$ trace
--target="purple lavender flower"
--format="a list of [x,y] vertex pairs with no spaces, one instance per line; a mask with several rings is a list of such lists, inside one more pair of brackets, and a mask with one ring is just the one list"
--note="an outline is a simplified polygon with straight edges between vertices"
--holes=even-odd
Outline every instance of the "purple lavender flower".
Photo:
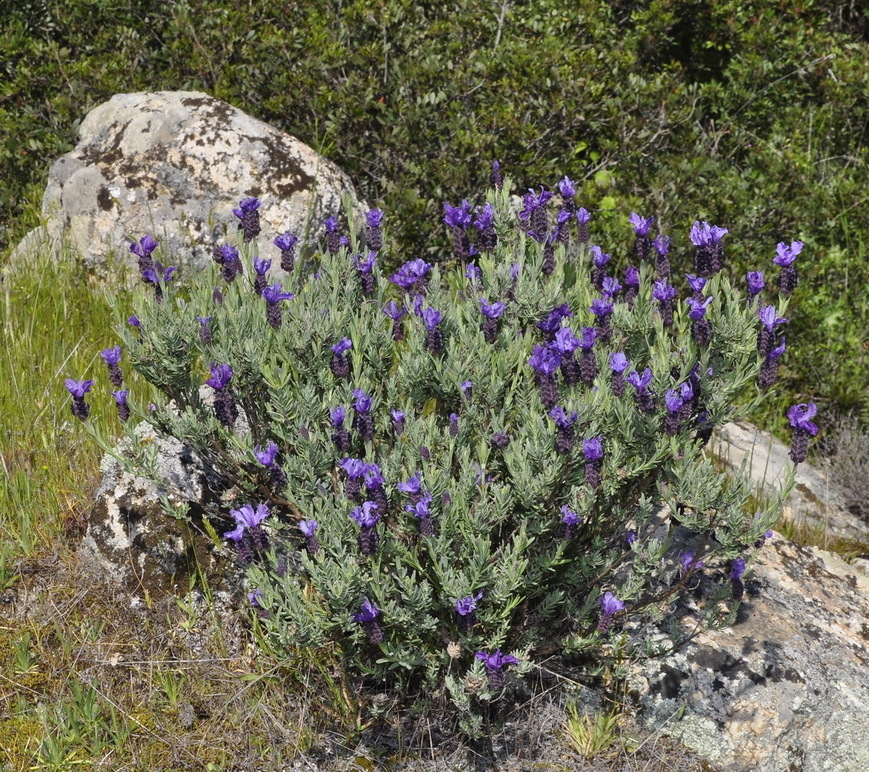
[[578,225],[578,239],[581,244],[587,244],[589,240],[588,222],[592,219],[590,214],[584,207],[580,207],[576,213],[576,218]]
[[143,270],[141,275],[144,282],[153,285],[154,289],[155,299],[157,303],[162,303],[163,299],[163,286],[174,278],[174,274],[177,270],[175,266],[170,266],[164,269],[160,263],[154,263],[153,267]]
[[693,274],[687,274],[686,279],[693,293],[696,298],[702,298],[702,292],[707,282],[706,278],[697,276]]
[[341,244],[340,234],[338,233],[339,225],[338,217],[331,215],[322,223],[327,235],[327,250],[330,255],[335,255],[340,250]]
[[529,189],[529,193],[524,195],[523,200],[524,208],[519,212],[520,224],[526,228],[530,236],[539,242],[545,241],[549,229],[546,208],[547,203],[553,197],[552,193],[541,188],[540,194],[536,193],[533,189]]
[[635,531],[629,531],[626,535],[625,540],[625,544],[627,548],[631,548],[632,545],[636,542],[637,538]]
[[557,405],[548,413],[556,425],[556,434],[555,449],[558,454],[566,454],[570,452],[573,446],[574,438],[574,429],[573,425],[578,419],[578,414],[574,412],[567,414],[561,406]]
[[547,410],[551,410],[557,403],[559,398],[556,371],[561,363],[561,357],[556,350],[540,345],[536,345],[527,363],[535,370],[538,381],[541,401]]
[[447,202],[443,203],[444,216],[443,221],[451,228],[461,227],[466,228],[471,224],[473,217],[471,211],[471,206],[467,200],[463,200],[458,206],[454,207]]
[[749,298],[752,299],[765,289],[765,280],[764,273],[760,271],[749,271],[746,275],[747,290],[749,294]]
[[783,337],[778,346],[771,350],[766,358],[761,365],[757,380],[758,387],[763,390],[769,389],[775,381],[777,375],[778,365],[778,360],[785,351],[786,347],[786,341]]
[[119,366],[122,355],[121,347],[117,345],[112,347],[102,350],[100,354],[108,368],[110,382],[116,387],[120,387],[123,382],[123,376]]
[[604,253],[599,246],[594,245],[589,248],[592,258],[593,266],[591,277],[592,284],[597,290],[601,291],[603,287],[603,280],[605,276],[605,266],[611,260],[611,255]]
[[713,299],[711,295],[703,299],[693,296],[686,299],[686,303],[691,307],[688,315],[692,322],[691,328],[693,337],[698,346],[702,347],[707,346],[711,342],[712,334],[711,326],[709,320],[705,318],[706,312]]
[[394,431],[397,436],[402,434],[404,427],[404,423],[406,415],[404,411],[392,409],[391,412],[393,423],[393,427]]
[[681,421],[684,404],[684,400],[680,392],[673,389],[669,389],[665,392],[664,401],[667,412],[664,421],[664,431],[669,436],[676,436],[679,432],[681,425]]
[[728,577],[734,580],[740,580],[744,574],[746,567],[746,562],[744,558],[738,557],[733,562]]
[[563,199],[570,199],[574,197],[576,192],[575,183],[566,176],[558,182],[557,186]]
[[243,563],[250,564],[257,553],[262,554],[267,548],[268,544],[266,535],[261,524],[270,515],[268,507],[264,504],[258,504],[255,510],[251,504],[245,504],[238,510],[229,510],[236,521],[236,528],[231,531],[224,533],[224,537],[235,542],[237,554]]
[[510,444],[511,438],[506,432],[499,431],[492,434],[491,439],[491,446],[497,450],[503,450]]
[[393,301],[390,301],[387,305],[382,308],[382,312],[388,317],[393,320],[392,334],[393,338],[397,343],[404,339],[404,332],[402,322],[403,318],[408,312]]
[[561,327],[563,319],[575,316],[567,304],[563,304],[554,308],[542,321],[538,322],[537,327],[543,332],[546,339],[552,341]]
[[758,351],[762,358],[766,358],[772,350],[775,344],[775,327],[780,324],[789,322],[786,318],[778,317],[775,307],[771,304],[760,309],[759,316],[762,326],[758,334]]
[[601,291],[606,299],[612,299],[622,288],[622,286],[616,278],[607,276],[602,279],[601,286]]
[[139,319],[136,315],[131,315],[127,320],[129,325],[134,327],[141,330],[141,323]]
[[310,520],[303,520],[298,523],[299,529],[305,537],[306,541],[306,548],[309,555],[313,556],[318,552],[320,547],[318,538],[315,533],[319,528],[318,522],[312,519]]
[[593,348],[595,342],[598,334],[596,328],[589,327],[581,329],[582,337],[579,342],[581,353],[579,363],[579,375],[582,382],[587,385],[592,385],[598,373],[597,363]]
[[782,241],[777,246],[777,255],[772,261],[781,268],[779,280],[779,286],[781,294],[790,294],[796,287],[798,282],[798,278],[796,270],[793,264],[798,254],[802,251],[803,243],[799,241],[793,241],[789,247]]
[[84,399],[84,395],[88,393],[94,384],[93,380],[82,381],[78,381],[73,378],[67,378],[64,382],[66,389],[72,397],[72,414],[81,421],[85,421],[90,413],[90,407]]
[[273,240],[273,244],[281,251],[281,259],[280,263],[281,267],[285,272],[289,273],[293,271],[295,262],[295,257],[294,250],[299,238],[289,231],[278,236]]
[[630,366],[627,358],[623,352],[616,352],[610,355],[609,366],[612,372],[611,381],[610,381],[613,394],[618,397],[623,397],[625,389],[625,381],[624,372]]
[[476,613],[477,603],[483,596],[483,592],[479,591],[476,595],[470,595],[459,599],[455,601],[454,606],[456,613],[458,626],[461,632],[467,632],[473,627],[476,622]]
[[460,388],[463,396],[466,401],[470,402],[472,398],[473,394],[473,382],[470,380],[465,380],[460,384]]
[[629,221],[633,228],[637,236],[647,236],[655,218],[652,216],[645,218],[636,213],[632,213],[629,217]]
[[278,446],[274,441],[270,441],[264,450],[259,444],[254,447],[254,455],[261,464],[266,467],[270,467],[275,464],[278,453]]
[[416,259],[407,262],[400,267],[399,270],[390,277],[390,281],[408,292],[413,293],[420,294],[424,293],[427,278],[431,270],[431,265],[421,259]]
[[344,427],[344,423],[346,416],[346,409],[341,405],[330,409],[330,420],[333,430],[331,435],[331,439],[334,445],[339,452],[345,453],[349,452],[351,444],[351,437],[349,431]]
[[697,559],[693,550],[685,550],[679,553],[679,558],[682,574],[684,575],[696,570],[699,570],[704,567],[704,561]]
[[479,298],[481,312],[485,318],[481,323],[480,328],[484,335],[484,339],[490,344],[496,342],[499,325],[498,321],[504,313],[506,307],[504,303],[499,301],[491,304],[484,298]]
[[384,634],[378,620],[381,614],[381,610],[367,598],[361,603],[360,612],[353,615],[354,620],[362,625],[366,632],[368,642],[376,646],[384,641]]
[[148,234],[143,237],[137,242],[133,242],[129,248],[131,253],[138,257],[138,266],[141,273],[148,269],[153,267],[154,262],[151,256],[153,252],[157,247],[158,243],[152,235]]
[[126,390],[120,390],[111,392],[116,404],[119,418],[122,422],[128,420],[130,416],[130,409],[127,401],[129,392]]
[[235,280],[237,274],[242,273],[243,269],[238,250],[233,246],[226,244],[215,246],[212,252],[212,256],[214,260],[221,268],[221,274],[223,278],[228,284]]
[[350,367],[350,362],[345,353],[352,348],[352,341],[345,337],[335,344],[331,346],[332,356],[330,363],[330,369],[336,378],[343,379],[349,377]]
[[341,460],[338,464],[347,476],[345,482],[345,494],[350,501],[362,501],[361,490],[363,480],[367,465],[363,460],[349,457]]
[[245,243],[249,243],[261,232],[259,210],[261,203],[257,198],[249,197],[241,200],[238,208],[233,209],[233,213],[239,220],[239,230],[243,231],[243,239]]
[[364,555],[370,556],[376,553],[378,537],[374,529],[381,516],[379,505],[372,501],[366,501],[354,508],[349,516],[360,526],[359,543],[360,552]]
[[598,488],[601,483],[601,477],[602,461],[604,453],[603,444],[603,439],[600,435],[583,441],[583,449],[585,461],[585,478],[587,483],[594,489]]
[[270,326],[275,329],[279,329],[282,325],[282,317],[281,308],[279,304],[281,301],[293,299],[295,294],[288,292],[283,292],[281,282],[275,282],[274,284],[264,288],[261,293],[263,298],[267,304],[267,320]]
[[560,509],[562,516],[561,520],[562,528],[562,538],[565,540],[570,540],[574,537],[577,527],[583,523],[583,519],[574,511],[570,509],[568,505],[562,505]]
[[634,247],[636,256],[641,262],[649,259],[652,244],[648,234],[654,221],[654,217],[645,218],[633,212],[628,219],[633,228],[635,233],[635,243]]
[[439,326],[443,319],[443,313],[427,306],[422,312],[422,318],[427,330],[426,342],[425,343],[427,350],[434,355],[439,355],[443,350],[445,339],[444,332]]
[[574,352],[583,343],[573,333],[569,327],[563,327],[556,333],[554,341],[549,346],[561,357],[560,365],[561,371],[567,385],[574,385],[582,379],[582,370],[580,364],[574,357]]
[[515,656],[502,654],[501,650],[497,649],[492,655],[484,651],[477,651],[475,657],[486,665],[489,689],[494,692],[501,691],[504,687],[506,683],[506,675],[504,671],[507,666],[519,664],[519,661]]
[[376,279],[373,271],[376,265],[377,253],[371,250],[365,259],[360,255],[355,256],[354,263],[360,283],[360,287],[364,297],[371,297],[374,293],[376,289]]
[[233,371],[229,364],[217,364],[213,363],[210,365],[211,377],[204,382],[215,390],[213,407],[219,422],[225,426],[230,427],[234,424],[238,416],[238,409],[233,396],[227,387],[233,375]]
[[382,248],[382,236],[381,223],[384,215],[384,211],[376,208],[369,210],[366,214],[366,245],[369,250],[376,253]]
[[490,183],[493,188],[498,191],[502,190],[503,186],[503,179],[499,162],[496,160],[492,162],[492,170],[490,174]]
[[453,231],[453,247],[456,257],[463,262],[467,260],[471,253],[470,241],[466,230],[472,221],[471,207],[467,200],[463,200],[459,206],[453,207],[446,201],[443,205],[445,215],[443,220]]
[[613,593],[608,591],[601,597],[601,617],[598,624],[598,630],[604,634],[608,631],[616,614],[624,610],[625,606],[624,602],[617,598]]
[[255,256],[252,261],[255,276],[254,283],[254,290],[257,294],[261,294],[267,283],[266,275],[272,264],[271,259],[265,259]]
[[660,314],[665,327],[671,327],[673,323],[673,300],[677,294],[676,288],[670,285],[664,278],[655,282],[653,286],[652,297],[658,301]]
[[225,363],[221,364],[212,363],[210,366],[211,377],[204,382],[209,386],[218,391],[226,388],[233,375],[233,371],[230,365]]
[[695,267],[695,273],[701,276],[707,276],[721,270],[723,266],[723,247],[720,240],[728,233],[728,229],[711,225],[705,221],[695,221],[689,233],[689,238],[696,248],[694,261]]
[[602,298],[595,298],[592,302],[590,309],[596,320],[595,329],[598,337],[603,341],[607,341],[611,338],[612,334],[611,318],[614,308],[613,302]]
[[200,340],[203,345],[208,345],[212,343],[212,331],[210,325],[211,317],[205,317],[197,316],[196,319],[200,324],[199,335]]
[[816,436],[818,432],[818,426],[810,420],[817,414],[817,407],[814,402],[797,404],[788,410],[787,415],[792,431],[792,439],[789,454],[792,461],[796,464],[806,461],[809,436]]
[[653,376],[651,369],[647,367],[640,376],[635,369],[626,377],[626,381],[636,388],[635,398],[638,409],[642,412],[648,414],[653,413],[655,409],[653,392],[648,388]]
[[366,442],[374,438],[374,418],[370,413],[372,406],[372,397],[362,390],[358,389],[353,389],[352,393],[356,400],[353,405],[355,413],[353,427],[359,434],[362,440]]
[[479,283],[482,279],[482,271],[473,261],[467,265],[465,272],[465,277],[472,283]]
[[731,586],[732,596],[734,600],[739,600],[743,597],[744,589],[742,578],[746,569],[746,563],[744,558],[739,557],[733,561],[730,571],[728,575],[731,580]]

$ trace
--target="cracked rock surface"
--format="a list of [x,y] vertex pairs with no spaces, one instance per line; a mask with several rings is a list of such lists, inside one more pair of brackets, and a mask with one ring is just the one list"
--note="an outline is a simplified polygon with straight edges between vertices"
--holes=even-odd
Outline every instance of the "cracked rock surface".
[[639,696],[646,726],[658,727],[725,772],[862,772],[869,768],[869,606],[869,578],[832,553],[796,545],[776,535],[762,548],[746,579],[747,592],[733,627],[705,632],[662,661],[650,661],[634,672],[632,687]]
[[81,124],[78,145],[52,165],[42,207],[45,224],[28,234],[13,254],[13,265],[35,249],[59,251],[67,240],[84,261],[99,269],[113,253],[132,272],[137,264],[128,251],[131,242],[152,233],[161,245],[163,262],[201,268],[209,262],[212,248],[225,238],[235,242],[238,219],[231,212],[245,196],[260,198],[262,233],[258,238],[260,257],[278,259],[280,254],[271,240],[288,229],[310,244],[321,239],[323,219],[340,211],[342,196],[350,196],[355,210],[362,207],[348,176],[304,143],[202,92],[120,93],[91,111]]

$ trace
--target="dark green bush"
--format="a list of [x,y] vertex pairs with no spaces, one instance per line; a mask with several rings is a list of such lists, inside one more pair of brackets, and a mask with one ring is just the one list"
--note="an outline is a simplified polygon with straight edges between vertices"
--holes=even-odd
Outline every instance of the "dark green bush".
[[248,8],[222,0],[165,3],[97,0],[0,0],[4,28],[0,43],[0,194],[0,247],[7,246],[35,222],[34,203],[51,160],[74,144],[76,126],[87,110],[119,91],[202,88],[303,139],[348,171],[363,194],[397,214],[391,232],[402,252],[432,257],[446,244],[446,232],[436,224],[439,201],[483,189],[476,160],[497,158],[538,185],[566,173],[583,181],[580,198],[604,227],[607,210],[614,230],[600,234],[606,244],[632,209],[654,215],[671,231],[698,216],[730,226],[737,270],[758,267],[750,245],[800,237],[807,245],[801,268],[806,291],[792,309],[792,325],[800,334],[793,353],[799,366],[782,373],[787,395],[770,407],[769,423],[797,395],[867,412],[865,334],[868,303],[858,286],[865,274],[869,91],[867,11],[850,2],[699,0],[489,2],[443,3],[360,0],[296,3],[266,0]]

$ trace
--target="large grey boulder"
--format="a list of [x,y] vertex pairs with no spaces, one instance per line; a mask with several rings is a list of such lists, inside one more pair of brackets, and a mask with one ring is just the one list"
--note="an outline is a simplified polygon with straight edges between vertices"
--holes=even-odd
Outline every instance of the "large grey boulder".
[[132,241],[153,233],[164,251],[156,255],[166,264],[206,266],[214,244],[228,236],[235,240],[238,221],[231,211],[243,197],[254,196],[261,200],[262,233],[258,239],[261,257],[277,258],[280,252],[270,243],[276,235],[291,230],[305,242],[321,238],[323,219],[339,212],[342,196],[350,196],[355,210],[361,207],[349,177],[302,142],[217,99],[200,92],[121,93],[90,111],[80,126],[78,145],[52,165],[42,207],[45,224],[26,236],[13,255],[13,263],[36,250],[58,251],[68,241],[79,256],[99,268],[113,252],[133,268],[135,261],[127,249]]
[[[763,548],[745,580],[746,594],[733,627],[705,632],[663,660],[652,660],[632,674],[631,685],[640,702],[646,725],[682,741],[721,772],[863,772],[869,768],[869,590],[869,578],[832,553],[801,547],[775,535]],[[696,623],[696,613],[682,608],[684,629],[689,632]]]
[[[110,581],[137,595],[157,596],[187,591],[194,580],[204,579],[212,589],[238,588],[242,571],[210,523],[209,516],[232,505],[231,500],[223,501],[215,491],[221,489],[220,481],[209,477],[209,470],[192,450],[176,439],[160,436],[149,423],[142,422],[134,430],[135,443],[125,437],[114,449],[114,454],[105,454],[101,464],[102,479],[94,498],[81,548],[83,562]],[[128,459],[144,452],[150,454],[153,474],[149,478],[133,472]],[[223,494],[231,498],[232,491]]]

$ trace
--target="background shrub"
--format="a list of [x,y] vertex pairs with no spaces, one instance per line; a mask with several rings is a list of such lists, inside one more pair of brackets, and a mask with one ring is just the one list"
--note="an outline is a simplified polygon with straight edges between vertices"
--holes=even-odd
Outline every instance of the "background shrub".
[[753,245],[798,237],[807,244],[801,263],[806,290],[791,308],[795,366],[782,368],[782,398],[769,404],[766,424],[781,429],[786,405],[809,397],[841,409],[867,412],[865,331],[869,301],[859,287],[865,276],[869,116],[869,10],[846,0],[824,2],[708,0],[486,2],[444,3],[360,0],[296,3],[266,0],[248,8],[222,0],[192,0],[169,4],[96,0],[0,0],[4,28],[0,46],[0,218],[0,245],[9,246],[32,224],[49,162],[74,144],[76,127],[88,109],[121,91],[193,88],[205,90],[303,139],[347,170],[362,193],[397,214],[391,234],[400,252],[432,257],[446,244],[447,234],[437,223],[440,201],[483,188],[475,159],[497,159],[538,185],[565,173],[583,182],[579,198],[597,214],[602,244],[622,227],[630,210],[654,215],[674,235],[696,216],[730,226],[736,271],[758,266]]

